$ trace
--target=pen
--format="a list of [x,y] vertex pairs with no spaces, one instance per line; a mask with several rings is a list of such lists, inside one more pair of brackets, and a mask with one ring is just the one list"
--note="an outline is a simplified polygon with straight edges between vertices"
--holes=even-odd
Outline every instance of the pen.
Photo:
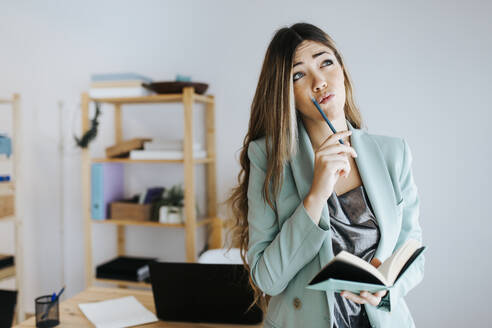
[[42,316],[41,319],[44,320],[48,314],[51,309],[51,308],[58,300],[60,296],[63,292],[65,288],[65,286],[64,285],[56,297],[54,292],[51,297],[51,302],[48,306],[45,312]]
[[[331,123],[322,110],[315,98],[311,96],[311,99],[314,104],[318,110],[319,111],[326,122],[327,123],[334,134],[337,133],[337,132]],[[340,138],[339,141],[342,144],[344,144],[342,140]]]

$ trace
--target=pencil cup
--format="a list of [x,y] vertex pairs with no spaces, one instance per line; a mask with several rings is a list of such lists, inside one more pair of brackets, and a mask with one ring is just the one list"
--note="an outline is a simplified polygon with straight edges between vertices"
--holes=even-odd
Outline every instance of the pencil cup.
[[36,327],[45,328],[50,327],[54,327],[59,325],[59,304],[58,299],[52,300],[52,295],[44,295],[46,296],[41,296],[35,299]]

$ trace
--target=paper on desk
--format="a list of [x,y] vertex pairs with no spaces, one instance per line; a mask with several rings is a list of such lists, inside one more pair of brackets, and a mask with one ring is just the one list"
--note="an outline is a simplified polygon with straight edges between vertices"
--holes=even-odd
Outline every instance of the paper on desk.
[[79,304],[79,307],[86,317],[98,328],[118,328],[129,327],[148,323],[158,321],[157,317],[152,312],[148,310],[133,296],[129,296],[98,302]]

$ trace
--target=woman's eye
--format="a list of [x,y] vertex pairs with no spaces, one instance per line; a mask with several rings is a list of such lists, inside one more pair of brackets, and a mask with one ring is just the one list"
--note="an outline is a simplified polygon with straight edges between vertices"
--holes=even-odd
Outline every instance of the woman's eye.
[[303,75],[303,73],[299,72],[297,73],[295,73],[293,77],[294,82],[301,78]]
[[[298,80],[304,76],[305,75],[301,72],[298,72],[293,75],[293,80],[294,82]],[[328,66],[333,64],[333,61],[331,59],[327,59],[322,62],[322,67]]]
[[325,63],[330,62],[328,63],[333,64],[333,61],[329,59],[324,61],[323,60],[323,65],[322,66],[327,66],[329,65],[324,65]]

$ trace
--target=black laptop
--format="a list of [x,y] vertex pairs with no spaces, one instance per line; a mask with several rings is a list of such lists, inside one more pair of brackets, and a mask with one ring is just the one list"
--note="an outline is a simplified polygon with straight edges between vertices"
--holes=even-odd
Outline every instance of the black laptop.
[[150,276],[157,316],[164,321],[175,321],[244,324],[260,324],[263,319],[262,311],[256,305],[248,311],[248,307],[252,303],[254,294],[249,284],[247,270],[240,264],[211,264],[167,262],[152,262],[150,266]]

